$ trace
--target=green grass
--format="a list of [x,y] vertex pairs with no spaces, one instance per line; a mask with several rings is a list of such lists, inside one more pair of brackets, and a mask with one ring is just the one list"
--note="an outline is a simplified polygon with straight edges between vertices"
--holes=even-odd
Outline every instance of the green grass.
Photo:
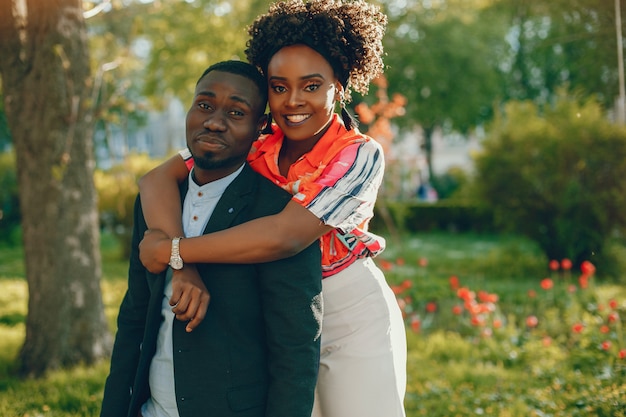
[[[578,272],[549,272],[546,260],[531,242],[512,236],[454,235],[440,232],[402,238],[402,245],[390,245],[378,261],[392,286],[398,288],[407,280],[411,285],[398,291],[406,305],[408,349],[407,416],[496,416],[500,417],[553,416],[626,416],[626,360],[619,359],[619,351],[625,348],[622,322],[626,314],[626,290],[624,286],[594,278],[589,288],[570,293],[567,286],[577,284]],[[15,359],[23,341],[27,296],[21,248],[0,247],[0,417],[98,416],[104,381],[108,371],[108,363],[54,372],[40,380],[20,380],[13,375]],[[127,262],[120,260],[118,244],[111,237],[103,236],[103,292],[106,314],[112,329],[126,284]],[[472,291],[498,295],[492,310],[483,314],[485,325],[473,325],[469,313],[453,314],[451,309],[463,302],[451,288],[449,278],[456,275],[461,285]],[[553,280],[555,287],[544,291],[539,284],[546,276]],[[530,315],[538,316],[538,326],[528,327],[525,320]],[[572,332],[572,323],[585,323],[584,331]],[[618,313],[619,321],[608,322],[609,313]],[[436,306],[436,311],[426,311],[429,302]],[[605,350],[601,343],[611,341],[611,347]],[[609,331],[600,330],[604,323]]]

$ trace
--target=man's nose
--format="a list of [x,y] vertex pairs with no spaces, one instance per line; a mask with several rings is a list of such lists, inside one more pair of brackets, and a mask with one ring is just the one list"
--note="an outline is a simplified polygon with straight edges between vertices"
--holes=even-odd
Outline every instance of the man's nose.
[[220,131],[225,130],[226,126],[225,120],[221,114],[216,113],[212,113],[207,116],[204,121],[203,124],[206,129],[214,131]]

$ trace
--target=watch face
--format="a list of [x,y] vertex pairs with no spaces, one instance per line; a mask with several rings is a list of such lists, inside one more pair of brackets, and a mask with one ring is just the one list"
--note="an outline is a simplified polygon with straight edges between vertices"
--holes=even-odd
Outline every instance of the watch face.
[[170,265],[172,268],[177,270],[182,269],[183,265],[183,263],[182,258],[178,257],[179,258],[171,258],[170,261]]

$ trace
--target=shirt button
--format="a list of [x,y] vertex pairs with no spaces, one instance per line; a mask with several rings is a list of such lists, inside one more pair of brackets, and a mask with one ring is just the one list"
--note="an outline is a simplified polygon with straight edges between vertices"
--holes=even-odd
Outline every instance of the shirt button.
[[203,192],[199,191],[201,192],[198,192],[198,196],[201,197],[203,196]]
[[194,221],[197,221],[198,220],[198,216],[194,215],[193,218]]

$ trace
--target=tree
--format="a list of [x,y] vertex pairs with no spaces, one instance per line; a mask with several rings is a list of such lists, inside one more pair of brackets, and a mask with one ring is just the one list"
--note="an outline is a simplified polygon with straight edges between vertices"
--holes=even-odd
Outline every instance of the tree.
[[502,95],[502,74],[498,67],[498,59],[505,46],[506,25],[503,19],[486,8],[489,2],[472,1],[470,5],[464,1],[449,0],[440,2],[410,1],[400,9],[394,9],[394,1],[387,1],[389,27],[385,40],[387,75],[391,92],[400,92],[407,97],[407,116],[397,123],[407,126],[420,125],[424,133],[424,145],[430,175],[432,180],[432,135],[437,128],[452,129],[466,133],[492,116],[494,106]]
[[20,372],[26,376],[40,376],[48,370],[80,363],[91,363],[110,354],[111,339],[104,315],[100,285],[101,265],[95,188],[93,182],[94,163],[91,134],[93,121],[89,100],[91,85],[86,29],[80,0],[0,0],[0,67],[6,115],[15,148],[29,299],[25,341],[20,353]]

